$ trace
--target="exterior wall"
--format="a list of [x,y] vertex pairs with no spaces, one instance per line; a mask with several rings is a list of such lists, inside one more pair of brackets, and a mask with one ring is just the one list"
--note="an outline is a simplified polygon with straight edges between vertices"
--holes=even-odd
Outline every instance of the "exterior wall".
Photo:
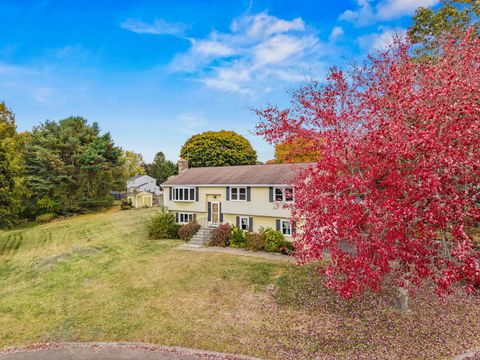
[[156,179],[147,175],[144,175],[132,181],[127,181],[127,192],[139,191],[138,192],[144,191],[153,193],[157,195],[160,194],[160,190],[159,186],[156,185]]
[[169,200],[171,188],[164,188],[164,206],[170,210],[175,211],[207,213],[207,205],[208,201],[222,201],[225,197],[225,188],[217,187],[198,187],[199,192],[198,197],[199,201],[173,201]]
[[273,202],[269,202],[269,187],[251,187],[251,201],[225,201],[222,211],[227,214],[266,216],[285,218],[290,217],[290,211],[286,209],[282,208],[281,204]]
[[133,206],[136,208],[148,207],[152,207],[153,205],[153,195],[149,193],[143,192],[142,193],[134,194],[128,196],[128,199],[132,201]]
[[[270,228],[276,231],[276,220],[279,219],[286,220],[289,218],[283,217],[277,217],[255,216],[248,216],[252,218],[253,224],[253,231],[257,233],[260,227],[266,228]],[[237,225],[236,224],[236,216],[240,216],[242,215],[237,215],[225,214],[223,223],[227,223],[233,226]],[[290,236],[284,236],[287,238]]]
[[281,203],[269,202],[269,187],[251,187],[251,201],[238,201],[226,200],[226,187],[218,187],[198,187],[198,201],[171,201],[169,192],[172,188],[164,187],[164,206],[169,210],[175,212],[184,212],[195,213],[198,222],[203,226],[207,225],[206,220],[208,213],[208,202],[220,202],[223,215],[223,223],[236,224],[236,216],[247,216],[253,218],[253,230],[257,231],[260,226],[276,229],[276,219],[288,219],[290,215],[290,211],[281,207]]
[[207,202],[217,201],[222,203],[222,213],[227,214],[258,216],[268,216],[280,218],[288,218],[290,215],[290,211],[281,207],[281,204],[274,202],[269,202],[269,187],[251,187],[251,201],[238,201],[226,200],[226,187],[198,187],[199,193],[198,197],[199,201],[171,201],[169,194],[170,188],[165,188],[164,199],[164,206],[173,211],[207,212]]

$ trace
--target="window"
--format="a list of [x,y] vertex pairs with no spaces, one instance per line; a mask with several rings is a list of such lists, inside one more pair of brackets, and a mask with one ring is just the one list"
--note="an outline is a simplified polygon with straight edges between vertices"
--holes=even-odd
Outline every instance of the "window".
[[290,221],[286,220],[281,220],[281,226],[280,231],[281,231],[283,235],[290,236],[291,236],[291,225]]
[[240,224],[240,229],[244,231],[249,231],[250,223],[250,222],[248,217],[240,217],[239,226]]
[[292,187],[286,187],[284,188],[274,188],[274,201],[283,202],[294,202],[293,189]]
[[178,213],[178,223],[181,223],[185,224],[191,221],[193,221],[193,214],[191,213]]
[[247,199],[247,188],[245,187],[232,187],[230,190],[230,200],[237,201],[246,201]]
[[195,188],[191,187],[174,187],[176,188],[172,188],[173,193],[172,194],[172,200],[177,201],[195,201]]

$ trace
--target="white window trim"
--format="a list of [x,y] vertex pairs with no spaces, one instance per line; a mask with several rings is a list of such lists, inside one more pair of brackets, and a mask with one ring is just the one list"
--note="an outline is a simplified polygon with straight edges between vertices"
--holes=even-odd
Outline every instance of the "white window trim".
[[[274,202],[278,202],[278,203],[282,202],[287,203],[292,203],[295,201],[294,188],[290,186],[286,186],[282,187],[273,187],[273,198]],[[291,189],[292,191],[292,198],[294,198],[290,201],[286,201],[286,197],[285,190],[287,189]],[[276,200],[276,191],[279,190],[282,192],[282,200]]]
[[[280,220],[280,232],[285,236],[291,237],[292,235],[292,225],[290,221],[288,220]],[[289,225],[289,233],[284,233],[284,229],[283,225],[284,223],[288,223]]]
[[[247,187],[243,186],[233,186],[235,187],[230,187],[229,192],[230,192],[229,197],[230,201],[236,201],[243,202],[247,201]],[[240,189],[245,189],[245,199],[240,199]],[[232,196],[232,191],[233,189],[237,189],[237,199],[233,199]]]
[[[239,216],[239,226],[242,231],[246,231],[248,232],[250,228],[250,218],[246,216]],[[242,229],[242,219],[246,219],[247,221],[247,229]]]
[[[173,187],[171,188],[172,194],[172,201],[179,202],[194,202],[196,198],[197,194],[196,193],[196,187],[178,186],[177,187]],[[181,189],[182,191],[187,188],[189,196],[190,196],[190,190],[193,189],[193,199],[187,199],[189,200],[181,199],[183,200],[175,199],[175,190],[179,189],[177,190],[179,190]]]
[[[194,215],[193,213],[187,212],[178,212],[178,224],[186,224],[191,221],[193,221]],[[180,220],[182,214],[183,215],[188,219],[191,218],[191,220],[183,221]]]

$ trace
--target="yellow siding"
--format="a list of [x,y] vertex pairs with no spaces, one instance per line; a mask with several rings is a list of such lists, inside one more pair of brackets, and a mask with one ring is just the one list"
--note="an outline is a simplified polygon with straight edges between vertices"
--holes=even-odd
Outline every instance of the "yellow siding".
[[260,227],[276,229],[276,219],[288,219],[290,215],[290,211],[281,207],[281,204],[269,202],[269,187],[251,187],[251,201],[238,201],[226,200],[226,187],[198,187],[199,191],[198,197],[199,201],[190,201],[186,202],[169,200],[169,188],[165,189],[164,204],[168,210],[175,212],[186,212],[196,214],[197,220],[201,225],[206,226],[206,220],[208,213],[208,202],[220,202],[223,215],[223,223],[236,224],[236,216],[245,216],[253,218],[253,230],[257,232]]
[[226,187],[199,187],[199,201],[186,202],[174,201],[170,201],[168,191],[165,192],[164,205],[170,210],[175,211],[198,212],[207,212],[207,201],[218,201],[222,203],[222,213],[227,214],[258,216],[263,216],[279,218],[288,218],[290,214],[289,210],[283,208],[277,204],[269,202],[269,187],[251,187],[251,201],[226,201]]
[[135,208],[150,207],[154,206],[153,205],[153,198],[152,194],[145,192],[141,192],[137,194],[132,194],[128,195],[128,199],[131,200],[132,203]]
[[[253,216],[248,216],[252,218],[253,222],[253,231],[256,232],[258,231],[260,227],[267,228],[276,229],[276,220],[279,219],[285,219],[287,218],[275,217]],[[237,215],[225,214],[224,217],[224,223],[228,223],[233,226],[236,225],[236,216],[240,216],[242,215]]]

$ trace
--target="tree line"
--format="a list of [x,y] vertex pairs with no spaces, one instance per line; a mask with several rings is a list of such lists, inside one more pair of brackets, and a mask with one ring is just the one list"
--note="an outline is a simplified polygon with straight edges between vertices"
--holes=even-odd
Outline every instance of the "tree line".
[[[178,172],[175,162],[167,160],[163,152],[158,152],[151,163],[146,163],[141,154],[116,146],[109,133],[103,133],[97,123],[89,124],[87,120],[81,117],[71,117],[58,121],[45,121],[28,132],[17,133],[14,114],[4,103],[0,104],[0,227],[8,227],[14,225],[23,219],[30,220],[41,217],[50,218],[62,215],[92,211],[111,205],[113,200],[109,193],[113,191],[124,191],[127,180],[136,175],[146,174],[154,177],[159,185]],[[257,153],[247,139],[233,131],[209,131],[190,137],[181,148],[180,156],[188,160],[191,167],[248,165],[261,163],[257,160]],[[314,158],[304,154],[298,157],[287,156],[289,148],[298,147],[298,143],[288,141],[278,146],[274,163],[309,161]]]
[[18,133],[14,114],[4,103],[0,103],[0,228],[10,227],[24,220],[33,220],[41,217],[52,218],[57,216],[94,211],[113,204],[113,197],[109,194],[113,191],[124,191],[127,179],[137,174],[148,173],[156,178],[160,183],[176,173],[176,167],[174,163],[165,159],[164,153],[158,152],[152,164],[145,164],[141,155],[130,151],[125,151],[116,145],[108,132],[103,133],[97,123],[89,124],[87,120],[81,117],[71,117],[58,121],[46,121],[36,126],[29,132]]

